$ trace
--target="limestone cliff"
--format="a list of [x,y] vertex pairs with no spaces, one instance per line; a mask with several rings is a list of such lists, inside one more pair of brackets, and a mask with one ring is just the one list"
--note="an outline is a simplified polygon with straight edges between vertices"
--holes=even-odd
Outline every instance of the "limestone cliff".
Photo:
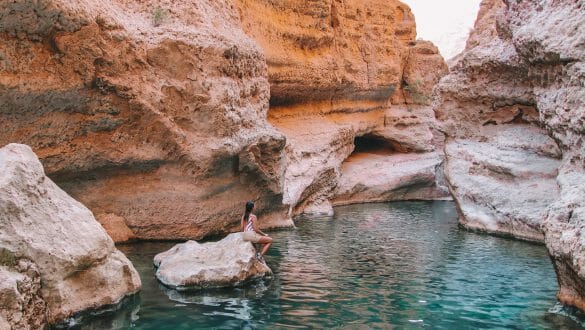
[[243,201],[255,199],[265,224],[274,226],[291,225],[282,205],[282,183],[285,137],[266,122],[270,94],[263,51],[240,28],[238,14],[231,1],[159,1],[93,0],[75,1],[52,0],[39,2],[13,1],[0,3],[0,145],[15,142],[26,143],[34,149],[45,166],[47,174],[68,192],[93,210],[99,220],[109,224],[116,218],[115,226],[129,233],[122,236],[146,239],[168,239],[197,238],[227,231],[239,218]]
[[137,292],[141,286],[139,275],[127,258],[114,247],[114,243],[95,219],[90,210],[69,196],[45,176],[42,165],[29,147],[15,143],[0,149],[0,236],[0,302],[0,324],[4,330],[3,320],[13,329],[39,329],[48,323],[56,323],[81,311],[118,303],[123,297]]
[[[409,175],[410,180],[386,186],[377,185],[372,193],[354,195],[356,182],[338,189],[343,161],[353,152],[356,136],[382,140],[385,152],[404,153],[432,152],[435,148],[434,119],[428,104],[431,87],[448,69],[433,44],[416,40],[415,23],[409,8],[398,1],[267,1],[263,0],[179,1],[86,0],[74,2],[59,0],[36,2],[22,1],[0,2],[0,146],[14,141],[30,145],[39,156],[49,176],[74,197],[86,204],[115,239],[195,239],[230,231],[238,221],[244,200],[255,199],[262,227],[292,226],[291,215],[307,211],[331,210],[329,201],[339,195],[337,203],[360,200],[384,200],[421,196],[427,198],[446,196],[433,179],[443,160],[439,154],[434,164]],[[359,163],[358,171],[366,172],[375,162]],[[398,166],[406,164],[398,159],[383,161]]]
[[530,239],[545,240],[556,269],[560,285],[559,300],[585,310],[585,244],[581,238],[585,221],[585,150],[583,144],[585,119],[585,1],[544,1],[484,0],[475,27],[464,52],[437,88],[435,112],[447,137],[446,156],[446,178],[460,210],[461,222],[468,227]]
[[[416,41],[415,21],[410,9],[399,1],[307,1],[289,0],[276,2],[261,0],[237,0],[244,30],[258,42],[266,54],[271,93],[268,120],[287,137],[286,151],[287,167],[284,176],[284,193],[283,202],[291,207],[290,213],[311,212],[331,212],[331,200],[337,198],[340,202],[402,199],[400,194],[373,193],[370,197],[347,194],[347,189],[338,187],[343,163],[354,150],[356,137],[369,136],[385,142],[385,153],[433,151],[434,145],[432,130],[434,118],[429,119],[429,109],[423,105],[430,100],[431,91],[438,79],[447,72],[447,67],[435,46],[428,42]],[[361,171],[367,172],[377,163],[375,155],[359,165]],[[420,193],[427,198],[446,195],[440,192]],[[437,190],[434,178],[424,188]],[[401,162],[387,160],[396,166]]]

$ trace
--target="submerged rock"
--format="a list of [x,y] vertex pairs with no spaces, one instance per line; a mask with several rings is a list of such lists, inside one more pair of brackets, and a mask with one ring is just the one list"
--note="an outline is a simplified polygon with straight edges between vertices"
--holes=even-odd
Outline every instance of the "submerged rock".
[[14,328],[36,328],[47,323],[56,323],[78,312],[116,303],[126,296],[137,292],[141,286],[139,275],[127,258],[114,247],[114,243],[87,208],[72,198],[45,176],[42,165],[28,145],[10,144],[0,150],[0,241],[0,299],[1,303],[0,316]]
[[252,243],[243,240],[240,233],[232,233],[220,241],[201,244],[195,241],[189,241],[179,244],[164,252],[157,254],[154,259],[154,265],[158,268],[155,274],[158,280],[170,287],[180,290],[236,286],[248,280],[263,278],[271,275],[272,271],[266,264],[257,260],[255,256],[256,251]]

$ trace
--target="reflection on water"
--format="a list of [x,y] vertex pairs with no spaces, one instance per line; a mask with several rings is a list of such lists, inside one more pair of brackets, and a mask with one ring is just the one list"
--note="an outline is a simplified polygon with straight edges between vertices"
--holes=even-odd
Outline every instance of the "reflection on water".
[[556,306],[555,297],[557,286],[555,276],[544,247],[517,241],[469,233],[458,229],[454,207],[451,202],[402,202],[398,203],[359,205],[336,208],[336,216],[297,219],[297,230],[274,232],[275,243],[266,259],[275,274],[271,280],[255,282],[244,287],[192,292],[179,292],[165,288],[155,280],[152,259],[155,254],[171,247],[174,243],[139,243],[119,247],[134,263],[143,280],[143,290],[138,299],[118,311],[96,319],[83,321],[83,328],[191,329],[196,328],[320,328],[343,327],[355,328],[428,327],[441,329],[510,327],[515,328],[575,328],[583,319],[578,313]]

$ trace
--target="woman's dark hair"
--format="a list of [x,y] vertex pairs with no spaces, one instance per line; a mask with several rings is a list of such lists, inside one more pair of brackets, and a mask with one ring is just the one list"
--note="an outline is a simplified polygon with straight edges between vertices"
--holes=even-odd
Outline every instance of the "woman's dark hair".
[[254,206],[254,202],[252,201],[247,201],[245,207],[244,220],[247,221],[248,221],[250,215],[252,210],[253,210]]

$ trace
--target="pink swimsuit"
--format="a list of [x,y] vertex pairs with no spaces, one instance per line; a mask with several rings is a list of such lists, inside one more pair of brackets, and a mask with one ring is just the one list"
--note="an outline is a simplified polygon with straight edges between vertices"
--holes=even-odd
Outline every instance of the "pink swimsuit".
[[255,231],[253,227],[253,223],[255,219],[255,216],[251,215],[250,216],[248,220],[244,231],[246,232],[249,231]]

